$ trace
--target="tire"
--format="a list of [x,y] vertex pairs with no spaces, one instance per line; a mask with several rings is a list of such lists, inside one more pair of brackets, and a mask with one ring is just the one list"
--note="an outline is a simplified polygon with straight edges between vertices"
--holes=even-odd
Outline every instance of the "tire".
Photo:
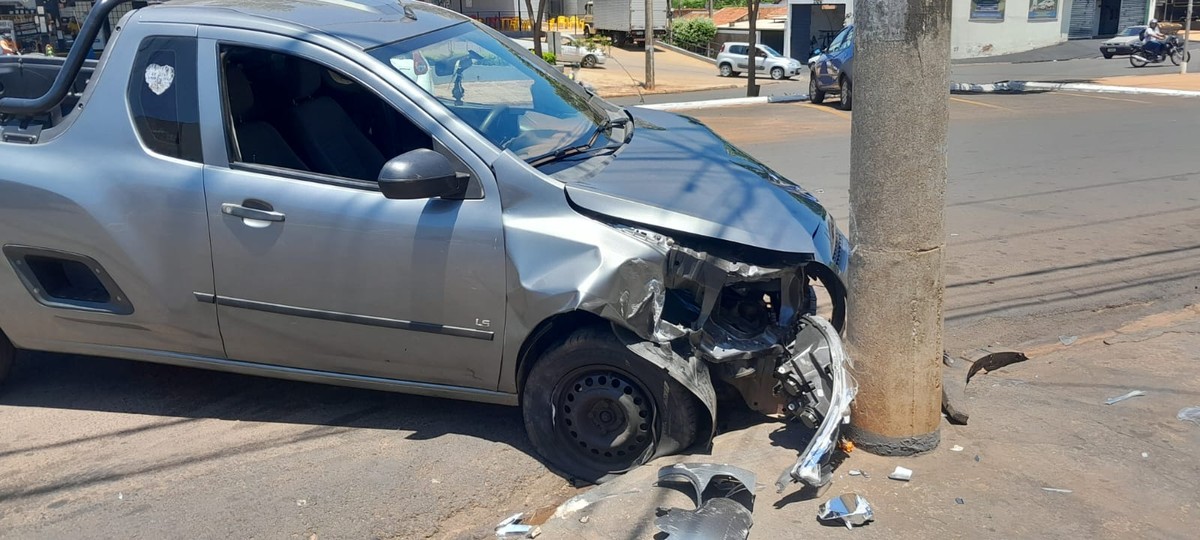
[[853,90],[852,80],[847,77],[843,77],[840,84],[839,99],[840,108],[845,111],[849,111],[852,110]]
[[1136,68],[1140,68],[1146,66],[1148,62],[1146,60],[1139,58],[1139,52],[1135,51],[1129,58],[1131,65]]
[[690,446],[696,437],[698,422],[697,401],[689,391],[659,368],[629,351],[607,327],[589,327],[577,331],[560,344],[548,350],[533,366],[523,387],[521,402],[526,430],[537,452],[553,467],[568,477],[592,483],[602,483],[657,456],[675,453]]
[[770,75],[773,80],[781,80],[785,78],[785,74],[783,68],[779,67],[771,68]]
[[593,55],[588,54],[584,57],[581,62],[581,67],[586,68],[594,68],[597,64],[597,58]]
[[731,64],[726,63],[722,63],[719,67],[719,75],[722,77],[730,77],[735,75],[732,69]]
[[2,385],[9,375],[15,356],[15,348],[1,330],[0,333],[0,385]]
[[[1177,49],[1171,54],[1171,61],[1175,66],[1179,66],[1183,61],[1184,51]],[[1190,51],[1187,54],[1188,60],[1186,61],[1190,62]]]
[[817,76],[815,72],[810,72],[809,96],[810,100],[813,104],[819,104],[824,102],[826,96],[826,92],[820,89],[817,83]]
[[1111,59],[1113,58],[1113,54],[1111,53],[1103,53],[1103,57],[1106,59]]

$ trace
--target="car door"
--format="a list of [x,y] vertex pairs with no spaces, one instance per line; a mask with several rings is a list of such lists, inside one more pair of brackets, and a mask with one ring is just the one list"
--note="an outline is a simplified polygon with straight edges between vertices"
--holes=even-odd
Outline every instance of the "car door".
[[[226,29],[208,29],[212,77],[205,100],[207,116],[223,128],[205,132],[205,148],[213,151],[205,175],[216,293],[205,299],[216,304],[226,351],[231,359],[316,371],[491,390],[496,387],[500,366],[506,283],[498,190],[488,168],[444,128],[395,89],[357,63],[322,48],[284,38]],[[395,152],[426,146],[450,158],[460,172],[471,175],[472,189],[465,200],[424,199],[391,201],[380,193],[374,177],[338,176],[313,165],[337,154],[342,145],[397,126],[397,131],[406,141]],[[373,127],[356,133],[345,129],[351,112],[372,104],[360,116]],[[385,145],[369,139],[380,153],[358,146],[366,162],[382,159]],[[260,81],[246,86],[234,80],[256,69]],[[312,70],[319,72],[320,90],[313,87]],[[316,142],[306,124],[324,135]],[[280,64],[285,70],[275,77],[269,69]],[[361,164],[354,160],[344,161],[348,171]],[[282,108],[268,106],[285,97],[289,92]],[[358,92],[349,98],[337,98],[339,92]],[[309,119],[306,106],[321,112]]]
[[766,69],[766,63],[770,55],[765,49],[760,46],[756,46],[757,52],[755,56],[755,67],[758,72],[764,72]]
[[748,67],[748,46],[744,45],[736,45],[730,47],[730,52],[734,57],[737,68],[736,71],[747,71]]
[[829,70],[832,75],[835,84],[840,76],[844,73],[848,78],[851,74],[851,67],[855,48],[854,43],[854,27],[850,26],[846,28],[845,37],[839,49],[830,58],[831,69]]

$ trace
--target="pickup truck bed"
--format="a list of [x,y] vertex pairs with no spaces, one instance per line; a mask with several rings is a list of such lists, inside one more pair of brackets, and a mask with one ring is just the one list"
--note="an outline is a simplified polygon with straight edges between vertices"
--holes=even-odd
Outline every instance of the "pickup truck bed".
[[[2,56],[0,60],[0,97],[35,98],[47,93],[64,64],[64,59],[60,58],[33,56]],[[89,60],[85,63],[67,96],[61,104],[58,110],[36,116],[33,120],[41,124],[44,129],[54,125],[76,105],[96,67],[96,61]]]

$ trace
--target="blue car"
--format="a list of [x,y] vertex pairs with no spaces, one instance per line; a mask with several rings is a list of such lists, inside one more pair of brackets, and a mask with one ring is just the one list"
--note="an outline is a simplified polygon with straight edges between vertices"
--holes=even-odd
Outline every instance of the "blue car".
[[828,93],[839,94],[840,109],[847,110],[852,109],[852,68],[854,52],[854,25],[845,27],[834,39],[826,50],[816,50],[813,57],[809,60],[810,74],[809,96],[813,103],[822,103]]

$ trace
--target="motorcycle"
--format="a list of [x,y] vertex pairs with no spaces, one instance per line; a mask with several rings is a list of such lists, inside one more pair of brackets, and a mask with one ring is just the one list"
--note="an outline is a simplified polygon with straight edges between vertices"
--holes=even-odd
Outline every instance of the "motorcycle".
[[1183,60],[1185,55],[1182,45],[1182,40],[1176,36],[1170,36],[1163,44],[1159,54],[1154,54],[1144,50],[1144,43],[1138,43],[1134,44],[1133,51],[1129,58],[1131,65],[1137,68],[1143,67],[1149,64],[1159,64],[1164,62],[1169,58],[1173,64],[1177,66],[1186,61],[1190,62],[1191,52],[1186,53],[1187,59]]

